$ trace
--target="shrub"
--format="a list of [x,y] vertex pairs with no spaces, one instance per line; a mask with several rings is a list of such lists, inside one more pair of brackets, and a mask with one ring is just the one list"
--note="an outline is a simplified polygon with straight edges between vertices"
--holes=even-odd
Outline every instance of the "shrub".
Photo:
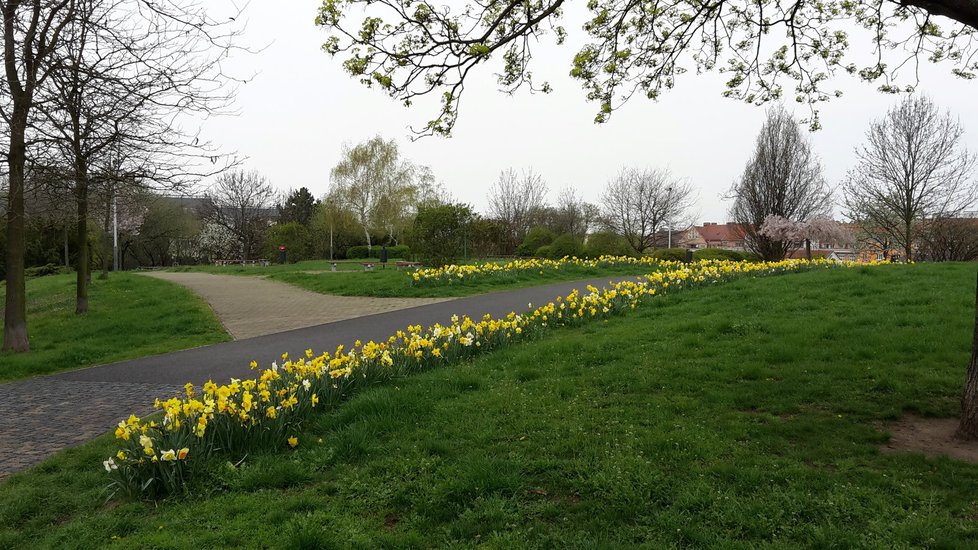
[[551,245],[545,245],[540,247],[535,251],[535,256],[543,258],[549,258],[551,255]]
[[279,254],[279,246],[286,246],[287,262],[292,263],[308,259],[312,256],[312,244],[308,227],[296,222],[276,224],[270,228],[264,246],[264,257],[274,262],[278,262]]
[[25,278],[33,278],[51,275],[65,274],[73,272],[72,268],[62,266],[53,264],[47,264],[43,266],[25,268]]
[[523,243],[517,247],[517,255],[523,257],[531,256],[536,253],[540,247],[551,244],[555,240],[556,235],[553,231],[546,227],[538,226],[530,229],[524,239]]
[[694,258],[697,260],[719,260],[742,261],[747,258],[747,254],[743,252],[738,251],[714,248],[707,248],[694,251]]
[[587,243],[585,249],[585,255],[590,258],[597,258],[603,255],[636,257],[638,255],[625,238],[613,232],[597,232],[588,236]]
[[411,233],[411,245],[420,258],[425,264],[436,267],[454,263],[465,251],[468,228],[474,216],[470,206],[462,204],[445,204],[436,206],[420,208],[415,218]]
[[651,257],[661,260],[672,261],[685,261],[687,258],[687,249],[679,248],[669,248],[665,249],[657,249],[650,254]]
[[567,256],[572,257],[580,257],[583,253],[583,246],[580,240],[575,236],[568,233],[557,237],[550,246],[550,257],[557,259]]
[[410,248],[406,245],[398,245],[394,246],[388,247],[388,258],[394,258],[405,259],[410,257]]
[[369,257],[371,250],[367,246],[363,245],[349,247],[346,251],[346,258],[351,259],[361,259]]

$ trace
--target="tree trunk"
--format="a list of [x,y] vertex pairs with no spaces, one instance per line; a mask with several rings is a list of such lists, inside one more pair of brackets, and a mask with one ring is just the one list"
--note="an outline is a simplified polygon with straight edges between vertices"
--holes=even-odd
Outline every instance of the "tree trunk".
[[66,221],[64,228],[64,265],[66,268],[70,268],[69,249],[69,244],[68,225]]
[[25,216],[24,193],[26,153],[25,135],[28,112],[24,105],[16,105],[11,119],[8,156],[9,186],[7,201],[6,284],[3,351],[26,352],[30,350],[26,315],[25,242]]
[[75,173],[77,214],[78,262],[76,277],[76,314],[83,314],[88,312],[88,291],[90,264],[90,251],[87,237],[88,205],[88,180],[87,169],[78,163]]
[[973,440],[978,439],[978,284],[976,284],[976,300],[975,323],[971,358],[968,368],[961,404],[962,408],[959,425],[955,435],[958,439]]
[[805,240],[806,258],[807,260],[811,261],[812,259],[811,240],[806,238]]
[[905,251],[904,263],[909,263],[912,259],[912,234],[911,223],[907,222],[905,230]]

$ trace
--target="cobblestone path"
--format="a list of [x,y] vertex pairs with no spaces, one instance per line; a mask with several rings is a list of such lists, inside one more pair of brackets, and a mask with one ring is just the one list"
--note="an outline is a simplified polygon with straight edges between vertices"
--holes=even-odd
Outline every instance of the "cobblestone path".
[[43,378],[0,384],[0,478],[35,464],[62,449],[82,444],[114,428],[121,418],[133,413],[142,414],[150,412],[154,398],[174,395],[183,390],[179,385],[95,382]]

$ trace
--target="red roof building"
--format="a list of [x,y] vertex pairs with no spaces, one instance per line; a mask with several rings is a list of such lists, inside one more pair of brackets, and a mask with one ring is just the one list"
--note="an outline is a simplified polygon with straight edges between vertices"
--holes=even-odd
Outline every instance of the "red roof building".
[[703,248],[719,248],[733,250],[745,250],[745,230],[741,224],[732,223],[720,224],[707,222],[700,226],[695,226],[684,232],[678,242],[681,247],[694,249]]

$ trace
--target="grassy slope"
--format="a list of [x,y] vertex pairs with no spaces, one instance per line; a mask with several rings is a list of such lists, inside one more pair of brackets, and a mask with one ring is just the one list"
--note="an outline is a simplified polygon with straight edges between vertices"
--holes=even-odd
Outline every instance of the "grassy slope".
[[621,266],[605,268],[586,268],[574,266],[567,266],[559,270],[516,274],[497,274],[461,284],[413,287],[408,273],[389,269],[371,272],[357,272],[314,274],[298,272],[280,272],[268,277],[316,292],[328,294],[351,296],[404,297],[444,297],[465,296],[496,291],[542,285],[564,281],[570,281],[608,275],[642,275],[655,269],[649,266]]
[[475,282],[467,280],[462,284],[416,287],[411,286],[410,272],[398,270],[392,265],[383,270],[379,265],[374,272],[364,272],[360,261],[350,261],[338,262],[338,273],[330,272],[330,261],[316,260],[283,265],[274,265],[266,267],[222,266],[183,266],[171,269],[175,271],[198,271],[220,274],[256,276],[264,276],[320,293],[347,296],[402,297],[454,297],[568,281],[608,275],[640,275],[650,271],[650,266],[624,266],[588,269],[574,266],[567,266],[558,271],[533,272],[518,274],[497,274]]
[[28,327],[33,352],[27,354],[0,353],[0,381],[49,373],[193,347],[228,340],[227,334],[207,304],[187,289],[171,283],[131,274],[114,274],[106,281],[94,279],[90,288],[90,312],[83,317],[74,314],[75,275],[61,275],[36,278],[28,282]]
[[663,298],[631,315],[494,353],[465,365],[421,375],[363,393],[317,421],[295,452],[252,457],[238,470],[220,468],[210,497],[191,497],[157,506],[129,502],[103,506],[105,478],[97,469],[112,447],[107,438],[68,452],[0,486],[0,545],[98,546],[117,534],[128,547],[274,546],[309,547],[397,547],[485,543],[498,547],[594,547],[627,545],[711,547],[975,547],[978,541],[974,495],[978,493],[978,466],[912,455],[879,455],[875,446],[886,438],[875,426],[908,410],[935,415],[953,415],[968,353],[973,307],[974,265],[915,266],[811,273],[736,283]]

